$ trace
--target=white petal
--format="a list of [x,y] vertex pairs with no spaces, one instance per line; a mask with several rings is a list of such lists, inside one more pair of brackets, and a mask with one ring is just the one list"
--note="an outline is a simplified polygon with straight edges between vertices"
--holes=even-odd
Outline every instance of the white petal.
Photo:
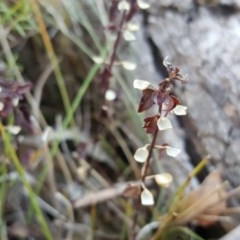
[[187,113],[187,107],[182,105],[178,105],[173,109],[173,113],[176,115],[186,115]]
[[155,90],[156,88],[147,81],[136,79],[133,81],[133,87],[140,90],[143,90],[149,88],[147,89],[151,89]]
[[149,5],[148,3],[141,0],[138,0],[138,4],[139,8],[143,9],[147,9],[150,7],[150,3]]
[[4,103],[2,102],[0,102],[0,110],[1,112],[4,108]]
[[145,162],[147,158],[149,153],[147,147],[147,145],[143,147],[137,149],[134,155],[134,159],[138,162],[142,162],[141,163]]
[[159,130],[166,130],[172,128],[172,125],[170,121],[167,117],[160,117],[157,122],[157,123]]
[[127,25],[127,29],[130,31],[138,31],[140,27],[139,26],[139,25],[129,22]]
[[114,101],[115,100],[117,96],[116,92],[111,89],[108,89],[105,94],[105,99],[109,101]]
[[19,98],[14,98],[13,100],[12,98],[12,102],[13,106],[17,107],[15,106],[17,106],[19,102]]
[[146,188],[145,187],[141,194],[141,201],[142,205],[148,205],[146,206],[153,205],[154,205],[154,199],[152,193]]
[[171,182],[172,182],[173,178],[171,174],[167,173],[161,173],[163,174],[159,174],[155,175],[154,180],[155,178],[156,183],[162,187],[168,187]]
[[180,149],[167,146],[166,147],[166,153],[170,156],[175,157],[182,151]]
[[167,68],[170,64],[171,66],[171,63],[167,61],[168,57],[169,56],[166,56],[163,61],[163,65]]
[[12,134],[15,135],[16,135],[21,131],[21,127],[19,126],[14,125],[10,125],[6,127],[7,131]]
[[46,144],[49,140],[50,139],[50,135],[53,131],[53,129],[49,126],[48,125],[42,134],[41,138],[42,142],[42,143]]
[[127,61],[123,61],[121,62],[123,67],[128,70],[135,70],[136,68],[136,64],[132,62]]
[[132,41],[136,40],[136,39],[135,35],[131,32],[127,30],[125,30],[123,34],[124,39],[127,41]]
[[94,62],[98,64],[102,64],[104,61],[102,57],[98,56],[93,56],[92,59]]
[[119,10],[127,10],[127,12],[130,8],[130,4],[125,0],[123,0],[119,2],[118,7]]

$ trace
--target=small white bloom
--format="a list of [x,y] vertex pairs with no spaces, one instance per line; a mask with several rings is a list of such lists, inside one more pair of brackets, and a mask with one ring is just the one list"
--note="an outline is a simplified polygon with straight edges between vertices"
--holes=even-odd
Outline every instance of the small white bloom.
[[127,12],[130,8],[130,4],[125,0],[123,0],[119,2],[118,7],[119,10],[127,10]]
[[150,4],[144,1],[140,0],[136,1],[138,2],[138,5],[140,9],[148,9],[150,6]]
[[0,110],[1,112],[4,108],[4,103],[2,102],[0,102]]
[[168,57],[169,56],[166,56],[163,61],[163,65],[167,68],[170,64],[171,66],[171,63],[167,61]]
[[182,105],[178,105],[172,110],[175,115],[180,115],[178,116],[182,115],[186,115],[187,113],[187,107]]
[[126,61],[122,61],[121,63],[124,68],[128,70],[135,70],[136,68],[136,64],[132,62]]
[[167,117],[160,117],[157,122],[157,123],[159,130],[166,130],[172,128],[172,125],[170,121]]
[[148,206],[153,205],[154,205],[154,199],[152,194],[145,186],[144,189],[141,194],[141,201],[142,205]]
[[132,41],[136,40],[136,37],[135,36],[131,31],[125,30],[123,34],[124,39],[127,41]]
[[104,61],[102,57],[98,56],[93,56],[92,59],[94,62],[98,64],[102,64]]
[[117,95],[115,91],[111,89],[108,89],[105,94],[105,99],[109,101],[114,101],[116,99]]
[[138,31],[139,29],[139,25],[138,25],[134,23],[129,22],[127,25],[127,29],[132,32],[134,31]]
[[170,156],[175,157],[182,151],[180,149],[171,147],[169,146],[164,147],[166,148],[166,153]]
[[147,158],[149,153],[147,147],[149,145],[144,145],[146,146],[137,149],[134,155],[134,159],[138,162],[142,162],[141,163],[145,162]]
[[163,174],[158,174],[154,176],[154,178],[157,184],[162,187],[167,188],[169,186],[173,179],[172,175],[168,173],[161,173]]
[[10,133],[14,135],[16,135],[21,131],[21,127],[20,126],[12,125],[8,125],[6,128],[6,130]]
[[48,143],[50,138],[50,134],[53,133],[53,129],[49,126],[48,125],[42,134],[41,139],[42,143],[47,144]]
[[13,100],[12,98],[12,102],[13,106],[17,107],[15,106],[17,106],[19,102],[19,98],[14,98]]
[[148,88],[148,89],[152,89],[154,90],[156,89],[150,82],[142,80],[136,79],[133,81],[133,87],[140,90],[144,90]]

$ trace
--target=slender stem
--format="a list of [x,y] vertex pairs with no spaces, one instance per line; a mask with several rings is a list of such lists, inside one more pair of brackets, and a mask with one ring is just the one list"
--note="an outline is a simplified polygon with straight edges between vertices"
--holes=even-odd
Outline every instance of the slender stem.
[[110,58],[110,62],[108,67],[110,71],[116,58],[117,48],[120,42],[120,41],[122,34],[122,28],[124,24],[126,16],[126,10],[124,10],[122,16],[118,29],[118,32],[115,42],[114,41],[113,51]]
[[157,128],[153,135],[152,141],[150,145],[148,156],[146,160],[144,169],[141,179],[141,180],[144,184],[145,179],[147,175],[148,167],[149,169],[150,162],[152,155],[153,150],[156,142],[157,136],[159,131],[158,128]]
[[[150,162],[157,137],[159,131],[158,128],[157,128],[153,135],[152,141],[150,145],[148,156],[146,160],[146,161],[143,173],[142,172],[141,182],[144,183],[146,178],[148,169],[150,164]],[[139,215],[141,203],[141,198],[142,186],[140,186],[140,189],[139,194],[136,200],[135,201],[135,212],[133,217],[133,221],[132,234],[131,239],[134,240],[136,234],[135,229]]]
[[[157,127],[153,135],[152,141],[150,145],[148,156],[145,163],[145,167],[143,172],[142,175],[141,181],[144,183],[145,181],[145,179],[147,175],[148,167],[149,169],[150,160],[152,156],[152,154],[156,141],[159,130],[158,127]],[[160,105],[158,111],[158,112],[160,115],[161,116],[162,109],[162,105]]]

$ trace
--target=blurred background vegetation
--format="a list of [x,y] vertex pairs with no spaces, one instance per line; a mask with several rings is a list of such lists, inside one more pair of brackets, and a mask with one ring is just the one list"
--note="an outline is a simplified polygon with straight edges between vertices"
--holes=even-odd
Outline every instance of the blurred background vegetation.
[[[91,0],[0,0],[0,68],[1,94],[6,93],[4,82],[14,80],[22,86],[31,82],[32,88],[19,103],[19,107],[1,121],[0,126],[1,135],[0,148],[0,239],[120,239],[129,239],[135,210],[134,199],[120,196],[129,183],[140,180],[141,168],[133,158],[134,151],[148,142],[149,138],[142,129],[142,119],[136,112],[139,101],[139,93],[132,88],[133,79],[138,77],[138,71],[146,74],[149,69],[149,62],[136,69],[139,58],[148,59],[143,49],[131,41],[142,34],[144,22],[140,16],[145,15],[146,11],[139,9],[131,24],[124,25],[121,41],[117,47],[117,52],[109,84],[104,92],[101,72],[110,60],[117,34],[109,19],[109,10],[113,1]],[[169,205],[171,193],[176,189],[176,185],[168,190],[153,185],[156,206],[141,209],[136,227],[138,231],[143,226],[158,218],[160,214],[165,213]],[[171,232],[171,239],[190,239],[189,234],[195,239],[203,239],[180,228],[179,233]],[[179,184],[192,170],[175,161],[173,167],[185,173],[179,175],[175,184]],[[164,166],[158,162],[154,170],[156,172],[164,170]],[[163,72],[149,81],[155,82],[162,78]],[[144,2],[140,1],[144,9],[148,5]],[[19,131],[12,127],[21,126]],[[121,21],[118,15],[116,21]],[[155,230],[156,226],[150,227]]]
[[[104,97],[101,93],[98,74],[102,67],[101,61],[109,56],[116,35],[106,29],[109,24],[108,13],[110,2],[98,1],[62,1],[9,0],[0,2],[0,37],[1,53],[0,68],[1,80],[15,80],[22,84],[32,82],[32,89],[20,103],[24,106],[31,121],[31,126],[22,127],[21,132],[16,136],[9,136],[3,128],[1,144],[1,173],[0,177],[1,189],[0,213],[1,217],[0,225],[1,239],[126,239],[127,231],[132,222],[133,204],[124,198],[105,201],[120,194],[116,184],[136,179],[140,172],[139,168],[133,159],[132,153],[144,138],[141,128],[141,121],[137,115],[135,108],[138,100],[132,86],[132,73],[123,70],[121,65],[114,67],[114,76],[111,80],[110,87],[115,100],[106,102],[106,112],[102,113]],[[89,192],[89,198],[84,209],[74,209],[73,202]],[[2,126],[16,124],[17,120],[12,116],[2,121]],[[101,201],[101,189],[110,188],[110,192],[105,192]],[[126,51],[131,52],[129,44],[125,44]],[[105,113],[108,117],[100,117]],[[96,205],[97,201],[104,202]]]

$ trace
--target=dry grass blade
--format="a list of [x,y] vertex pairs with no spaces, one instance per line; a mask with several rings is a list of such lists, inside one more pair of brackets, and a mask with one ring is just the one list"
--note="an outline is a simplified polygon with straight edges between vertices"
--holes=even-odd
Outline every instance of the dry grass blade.
[[121,183],[116,185],[116,186],[103,189],[96,191],[86,193],[84,196],[74,201],[73,206],[74,204],[74,208],[81,208],[93,205],[112,199],[122,195],[124,195],[124,194],[129,187],[130,186],[137,186],[138,189],[139,187],[139,183],[135,182],[137,183]]
[[215,171],[209,175],[199,187],[199,188],[191,192],[184,197],[179,203],[179,205],[176,210],[177,215],[178,215],[175,221],[179,224],[184,224],[192,220],[196,220],[200,225],[204,225],[211,224],[211,222],[207,223],[199,217],[200,214],[213,215],[218,215],[223,212],[226,207],[226,202],[220,200],[228,194],[225,189],[226,185],[221,183],[220,171]]

